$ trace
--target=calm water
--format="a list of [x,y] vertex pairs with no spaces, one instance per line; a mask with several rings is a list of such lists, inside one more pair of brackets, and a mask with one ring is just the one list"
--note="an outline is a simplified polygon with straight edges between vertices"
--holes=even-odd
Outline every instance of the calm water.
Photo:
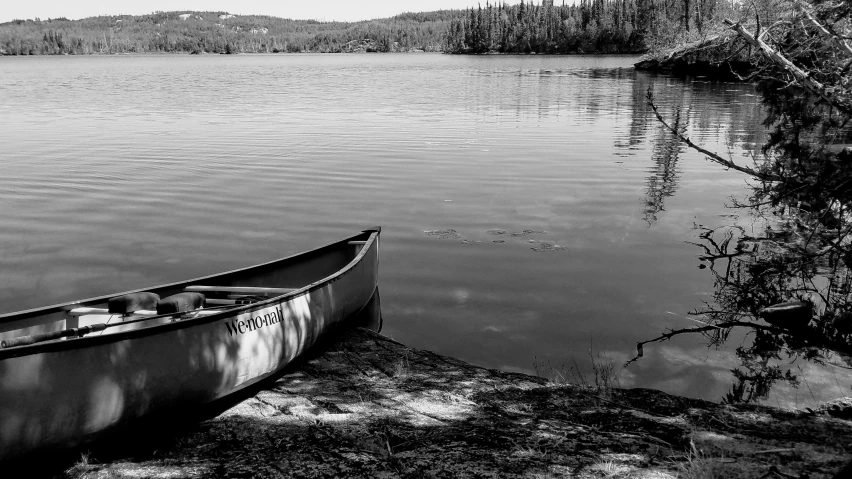
[[[712,276],[698,267],[695,224],[714,226],[732,222],[729,197],[747,193],[744,176],[713,165],[669,139],[643,104],[649,86],[669,119],[678,116],[691,138],[711,149],[742,158],[762,142],[761,109],[751,86],[678,79],[631,70],[632,57],[472,57],[413,55],[165,56],[1,58],[0,69],[0,313],[178,280],[243,266],[302,251],[375,224],[383,225],[381,285],[386,334],[413,347],[429,349],[485,366],[527,372],[542,364],[588,366],[588,348],[621,364],[635,353],[635,343],[670,329],[695,324],[683,317],[711,296]],[[619,373],[622,386],[648,387],[718,401],[730,387],[739,335],[723,351],[709,350],[699,336],[646,347],[644,359]],[[847,394],[849,375],[800,364],[808,373],[807,388],[779,389],[769,402],[794,406]],[[454,229],[459,237],[445,238],[423,232]]]

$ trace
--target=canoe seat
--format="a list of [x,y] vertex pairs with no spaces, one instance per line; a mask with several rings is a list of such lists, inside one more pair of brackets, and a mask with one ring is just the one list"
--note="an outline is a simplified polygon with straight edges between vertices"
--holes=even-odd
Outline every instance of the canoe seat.
[[158,315],[176,313],[196,310],[204,307],[206,303],[204,294],[193,292],[184,292],[161,299],[157,304],[156,309]]
[[156,309],[157,304],[160,299],[159,295],[149,292],[136,292],[112,298],[108,301],[108,312],[112,314],[127,314],[141,310],[151,310]]

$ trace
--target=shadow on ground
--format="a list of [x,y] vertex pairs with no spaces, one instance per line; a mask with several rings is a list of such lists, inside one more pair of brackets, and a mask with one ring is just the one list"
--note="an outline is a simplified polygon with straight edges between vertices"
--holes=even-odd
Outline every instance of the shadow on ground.
[[67,468],[61,477],[89,478],[120,477],[185,478],[220,477],[600,477],[663,478],[689,476],[690,471],[718,473],[699,477],[829,477],[849,459],[844,453],[852,446],[852,422],[810,412],[787,412],[763,407],[732,407],[640,389],[597,392],[553,383],[541,378],[484,369],[426,351],[414,350],[366,329],[347,331],[316,356],[309,358],[215,417],[179,430],[164,430],[133,444],[132,452],[93,453]]

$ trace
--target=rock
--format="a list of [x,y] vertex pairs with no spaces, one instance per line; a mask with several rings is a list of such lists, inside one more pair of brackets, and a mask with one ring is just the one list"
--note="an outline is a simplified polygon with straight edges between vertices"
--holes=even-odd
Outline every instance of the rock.
[[365,39],[361,40],[351,40],[341,47],[341,52],[346,53],[372,53],[381,51],[381,47],[375,40],[369,39]]
[[767,307],[760,311],[760,316],[763,320],[772,325],[787,329],[799,329],[807,326],[811,319],[812,315],[812,307],[809,303],[800,301],[795,301],[777,304]]
[[837,314],[836,316],[832,321],[832,326],[841,334],[852,334],[852,312],[847,311]]
[[[763,477],[773,465],[793,477],[829,478],[849,457],[844,449],[852,435],[852,422],[759,406],[734,406],[675,396],[648,389],[587,388],[552,382],[540,377],[481,368],[447,356],[411,348],[364,328],[341,333],[278,376],[249,391],[240,402],[202,422],[168,430],[155,429],[147,444],[109,456],[94,449],[84,462],[57,464],[63,477],[87,478],[160,477],[202,478],[211,477],[571,477],[595,478],[630,477],[679,477],[693,465],[696,450],[702,466],[712,467],[715,477]],[[778,455],[765,452],[795,448],[796,454]]]
[[852,398],[846,397],[831,401],[818,408],[817,412],[834,417],[847,420],[852,420]]

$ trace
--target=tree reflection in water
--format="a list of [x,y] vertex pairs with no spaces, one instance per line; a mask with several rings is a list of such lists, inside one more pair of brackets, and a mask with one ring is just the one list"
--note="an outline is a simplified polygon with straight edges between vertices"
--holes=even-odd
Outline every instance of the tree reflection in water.
[[[743,364],[732,371],[736,382],[725,398],[728,402],[751,401],[765,397],[775,382],[785,380],[798,385],[798,379],[788,367],[782,367],[779,360],[801,358],[823,364],[841,359],[848,362],[850,322],[850,275],[840,256],[848,253],[848,248],[826,250],[814,241],[819,236],[798,226],[795,217],[786,217],[774,224],[767,224],[759,236],[747,236],[742,227],[732,226],[711,230],[697,226],[702,241],[694,243],[703,250],[702,261],[707,261],[714,280],[714,300],[692,313],[714,327],[702,332],[708,337],[711,345],[719,345],[725,341],[733,328],[742,325],[751,329],[751,342],[737,348],[736,354]],[[789,301],[803,301],[812,315],[797,324],[793,321],[780,321],[761,313],[771,306]]]
[[840,9],[815,1],[786,14],[797,21],[776,23],[771,38],[749,33],[749,29],[730,21],[746,46],[756,47],[757,89],[767,114],[764,123],[769,129],[762,157],[747,165],[705,150],[688,139],[677,115],[666,117],[655,104],[651,88],[647,96],[649,105],[672,136],[706,155],[707,159],[753,177],[751,198],[734,206],[747,211],[752,224],[747,230],[742,223],[714,229],[694,225],[703,265],[714,277],[713,299],[691,314],[702,326],[673,330],[638,345],[638,360],[645,344],[666,340],[681,334],[702,333],[713,347],[726,343],[734,328],[743,327],[749,331],[747,339],[735,351],[742,365],[732,370],[736,382],[724,399],[729,402],[747,402],[765,398],[773,385],[782,380],[796,385],[799,379],[792,371],[793,360],[801,359],[852,370],[852,204],[852,68],[852,47],[846,41],[852,31],[848,7]]
[[[708,339],[710,346],[718,347],[725,343],[734,328],[743,327],[750,329],[748,340],[735,350],[742,365],[732,370],[736,382],[724,399],[729,402],[748,402],[765,398],[773,384],[783,380],[797,386],[799,378],[791,370],[794,359],[805,359],[819,364],[852,369],[852,240],[852,219],[849,215],[852,207],[852,166],[834,166],[830,175],[821,171],[819,176],[833,178],[809,185],[803,179],[791,187],[792,179],[784,182],[766,182],[754,187],[754,193],[748,204],[735,206],[748,209],[751,226],[748,231],[738,224],[711,229],[695,224],[697,240],[691,243],[702,250],[699,258],[712,275],[714,287],[713,299],[689,314],[705,326],[674,330],[638,345],[640,356],[644,345],[687,333],[701,333]],[[798,320],[772,316],[771,306],[789,302],[804,302],[811,317]],[[835,156],[838,164],[852,165],[852,157],[848,149]]]
[[[669,135],[658,137],[654,143],[653,155],[654,165],[647,180],[647,187],[644,214],[644,218],[650,225],[657,221],[657,214],[665,210],[665,199],[673,196],[677,190],[680,176],[677,163],[685,147],[681,142]],[[674,115],[674,124],[681,129],[683,121],[681,108],[676,108]]]

